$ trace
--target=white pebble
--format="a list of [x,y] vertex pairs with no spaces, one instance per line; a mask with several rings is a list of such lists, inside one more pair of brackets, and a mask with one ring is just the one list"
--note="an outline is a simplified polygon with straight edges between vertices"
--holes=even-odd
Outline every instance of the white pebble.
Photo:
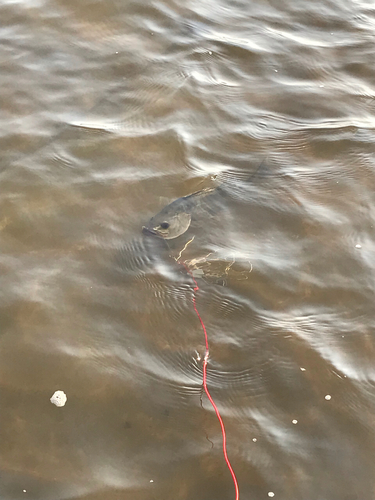
[[356,243],[355,248],[360,249],[363,247],[359,244],[357,244]]
[[274,497],[275,496],[274,492],[270,491],[269,493],[268,491],[268,496],[270,497]]
[[25,494],[27,490],[23,489],[23,491]]
[[302,371],[306,371],[306,369],[304,367],[300,367],[301,372]]
[[293,424],[297,424],[298,422],[298,420],[294,419],[292,421]]
[[62,407],[66,404],[67,398],[66,394],[63,391],[57,390],[50,399],[51,403],[52,403],[58,407]]
[[325,396],[325,400],[331,400],[331,395],[326,394],[328,395]]
[[253,442],[257,442],[257,438],[253,438],[253,440],[252,438]]
[[151,480],[150,479],[150,483],[153,483],[155,481]]

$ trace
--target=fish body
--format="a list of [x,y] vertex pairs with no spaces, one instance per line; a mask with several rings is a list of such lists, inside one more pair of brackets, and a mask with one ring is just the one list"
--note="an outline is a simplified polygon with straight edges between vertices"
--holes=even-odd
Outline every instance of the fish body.
[[156,235],[165,239],[174,239],[185,233],[190,226],[192,214],[197,207],[205,197],[215,192],[219,188],[207,188],[177,199],[165,207],[157,214],[151,218],[147,226],[143,226],[143,232],[150,234]]
[[[186,232],[190,225],[193,213],[198,207],[203,205],[204,200],[208,203],[204,203],[204,207],[208,213],[212,214],[221,209],[222,205],[221,201],[227,197],[227,193],[226,189],[222,184],[214,188],[206,188],[183,197],[179,198],[163,208],[158,214],[151,218],[147,226],[143,226],[143,232],[147,234],[152,234],[167,240],[177,238]],[[258,173],[264,164],[264,160],[250,176],[247,180],[247,182],[251,181]],[[210,198],[205,200],[208,197]]]

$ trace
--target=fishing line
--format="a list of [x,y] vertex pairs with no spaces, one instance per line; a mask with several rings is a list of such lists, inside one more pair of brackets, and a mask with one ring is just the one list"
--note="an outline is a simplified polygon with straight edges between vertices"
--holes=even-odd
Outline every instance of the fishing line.
[[200,290],[197,282],[190,270],[185,263],[178,261],[183,266],[191,277],[194,283],[193,296],[192,301],[195,312],[200,322],[205,338],[205,353],[203,361],[203,388],[215,412],[220,424],[222,434],[223,450],[224,458],[233,480],[236,495],[234,500],[239,500],[239,491],[238,482],[227,453],[227,444],[226,446],[227,439],[226,432],[223,420],[220,414],[219,410],[210,393],[207,384],[207,367],[209,356],[209,347],[207,330],[198,310],[196,303],[196,293]]

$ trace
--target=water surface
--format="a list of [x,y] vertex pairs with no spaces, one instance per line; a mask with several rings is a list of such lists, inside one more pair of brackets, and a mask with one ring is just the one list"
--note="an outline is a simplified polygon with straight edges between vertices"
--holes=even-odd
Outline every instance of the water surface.
[[[243,500],[265,500],[271,491],[277,500],[362,500],[374,498],[375,323],[374,206],[374,7],[367,1],[199,1],[177,2],[33,0],[3,2],[0,7],[1,83],[0,139],[2,154],[0,176],[0,387],[2,404],[0,492],[3,499],[157,500],[234,500],[234,487],[222,456],[220,428],[210,404],[202,394],[203,333],[192,306],[193,282],[176,258],[188,264],[200,283],[196,302],[207,327],[210,345],[208,384],[226,425],[229,453]],[[221,207],[196,217],[187,233],[167,246],[162,241],[142,234],[141,227],[167,203],[200,189],[220,184],[227,192]],[[64,390],[69,398],[64,408],[55,407],[48,400],[56,390]],[[263,161],[265,165],[254,178],[248,179]]]

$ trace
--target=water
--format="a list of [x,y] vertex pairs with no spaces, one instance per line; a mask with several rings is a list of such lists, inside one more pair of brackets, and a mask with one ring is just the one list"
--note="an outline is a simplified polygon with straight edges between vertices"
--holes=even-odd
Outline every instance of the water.
[[[200,288],[196,303],[207,327],[210,345],[208,384],[226,425],[229,455],[239,482],[241,500],[262,500],[272,491],[276,500],[361,500],[374,498],[374,350],[375,223],[374,98],[373,40],[375,28],[373,4],[365,1],[268,2],[218,1],[195,2],[43,1],[4,1],[0,7],[1,81],[0,305],[1,491],[2,499],[128,499],[234,500],[234,487],[222,456],[220,428],[210,404],[202,394],[202,361],[204,338],[192,306],[192,280],[175,259],[190,240],[181,257],[196,274]],[[178,197],[220,183],[226,190],[224,210],[195,220],[185,236],[166,247],[162,241],[142,235],[141,228],[161,208]],[[56,390],[63,390],[69,399],[62,409],[51,404],[50,398]],[[264,160],[265,167],[249,183],[248,178]]]

